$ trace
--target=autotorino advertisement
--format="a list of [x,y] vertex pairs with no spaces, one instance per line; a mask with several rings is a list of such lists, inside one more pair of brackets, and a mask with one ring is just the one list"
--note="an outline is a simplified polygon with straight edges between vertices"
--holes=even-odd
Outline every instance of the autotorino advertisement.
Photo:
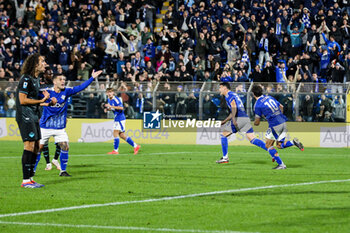
[[[205,125],[213,126],[217,125],[215,121],[202,122],[200,121],[174,120],[161,122],[160,128],[155,123],[154,125],[159,128],[144,128],[149,124],[145,124],[144,119],[140,120],[127,120],[125,126],[125,131],[127,135],[133,138],[140,144],[191,144],[214,145],[220,145],[220,130],[213,130]],[[287,122],[288,128],[287,139],[291,139],[295,137],[299,138],[306,147],[350,147],[350,124],[340,123],[321,123]],[[86,143],[95,142],[112,142],[113,138],[113,130],[114,124],[113,120],[105,119],[69,119],[66,128],[70,141]],[[21,141],[20,134],[17,124],[14,118],[0,118],[0,140]],[[244,134],[236,134],[229,137],[230,145],[251,145]],[[263,139],[267,128],[266,122],[262,122],[261,126],[253,127],[257,137]]]

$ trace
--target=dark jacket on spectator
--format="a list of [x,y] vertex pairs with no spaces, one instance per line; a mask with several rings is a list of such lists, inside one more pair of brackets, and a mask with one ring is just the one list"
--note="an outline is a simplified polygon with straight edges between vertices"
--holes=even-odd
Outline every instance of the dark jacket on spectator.
[[264,82],[264,73],[260,71],[261,72],[254,71],[252,74],[252,81],[257,82]]
[[338,68],[340,69],[334,68],[331,69],[331,73],[330,80],[333,82],[343,83],[345,73],[345,69],[344,71],[343,67]]
[[268,67],[265,67],[263,71],[264,82],[276,82],[276,77],[275,68],[272,66]]

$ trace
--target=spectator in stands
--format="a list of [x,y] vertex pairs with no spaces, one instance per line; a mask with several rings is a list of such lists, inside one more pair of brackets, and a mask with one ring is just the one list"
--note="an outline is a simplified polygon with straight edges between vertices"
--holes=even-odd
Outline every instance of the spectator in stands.
[[[228,63],[232,66],[234,61],[241,59],[240,49],[238,45],[237,46],[237,41],[234,39],[229,38],[231,37],[227,37],[223,42],[223,48],[226,50],[227,54],[227,59]],[[228,42],[230,39],[231,41],[231,43],[228,43]]]
[[193,92],[191,92],[188,96],[186,100],[185,99],[186,110],[186,114],[188,114],[192,116],[192,118],[196,118],[198,113],[198,101]]
[[89,79],[90,78],[89,74],[90,76],[90,71],[92,68],[92,66],[86,62],[82,63],[81,62],[80,68],[78,70],[77,75],[77,79],[80,81],[85,81]]
[[264,77],[259,65],[256,65],[254,71],[252,72],[252,76],[251,80],[254,82],[264,82]]
[[280,60],[282,61],[279,61],[277,66],[276,69],[276,82],[281,83],[285,83],[287,82],[286,71],[287,70],[284,61]]
[[334,62],[333,62],[330,69],[331,75],[330,74],[331,88],[331,93],[343,93],[343,86],[341,85],[344,81],[345,72],[345,68],[343,66],[342,67],[338,61],[335,65]]
[[271,62],[269,61],[267,61],[264,69],[263,70],[263,75],[265,79],[264,81],[267,82],[276,82],[276,75],[275,68],[273,67]]
[[205,120],[210,118],[214,118],[216,115],[217,107],[213,102],[209,95],[206,95],[204,99],[203,108],[203,119],[205,119]]
[[131,64],[132,68],[139,71],[140,72],[144,71],[143,70],[146,66],[144,59],[142,59],[141,54],[138,50],[135,54],[135,56],[131,56]]
[[334,96],[334,98],[331,105],[333,109],[333,112],[332,117],[335,122],[345,122],[346,110],[345,102],[344,101],[342,97],[342,95],[338,95],[340,96]]
[[89,96],[89,98],[85,98],[86,102],[86,117],[89,118],[96,118],[97,116],[97,111],[96,111],[99,107],[100,103],[100,99],[93,94],[95,93],[90,93]]
[[144,93],[140,92],[137,97],[136,102],[135,100],[135,105],[136,119],[141,119],[143,118],[143,114],[145,105],[145,97],[144,99],[143,94]]
[[265,31],[262,35],[262,38],[260,39],[259,46],[259,66],[262,67],[263,67],[264,62],[270,61],[269,48],[269,41],[267,37],[267,33]]
[[[291,50],[291,54],[293,58],[294,57],[298,54],[300,54],[301,50],[302,43],[301,38],[301,33],[304,29],[305,25],[300,20],[301,25],[300,29],[296,23],[295,22],[293,27],[293,22],[294,21],[290,21],[290,22],[287,28],[288,33],[290,36],[292,46]],[[292,26],[293,28],[291,29]]]
[[[350,80],[350,55],[349,50],[350,32],[349,17],[350,9],[349,4],[315,1],[243,1],[243,5],[236,1],[211,1],[209,5],[204,1],[170,2],[162,27],[154,28],[155,11],[161,10],[162,1],[74,1],[23,0],[3,5],[1,11],[2,29],[0,35],[0,66],[5,72],[6,81],[11,77],[17,81],[22,62],[30,53],[39,52],[45,56],[47,62],[56,74],[66,74],[69,80],[75,80],[82,63],[87,62],[96,69],[104,69],[105,73],[120,79],[123,71],[121,67],[130,61],[135,73],[128,78],[136,80],[199,81],[217,81],[224,76],[235,77],[247,74],[252,81],[274,82],[287,81],[287,91],[296,91],[299,82],[303,82],[302,88],[315,92],[325,92],[327,87],[333,88],[332,92],[342,92],[341,84]],[[158,67],[162,72],[156,75],[155,68],[163,55],[165,60]],[[275,68],[280,60],[287,61],[282,69]],[[251,76],[250,67],[255,67]],[[229,70],[225,69],[225,64],[229,64]],[[322,85],[323,82],[332,83],[329,85]],[[310,73],[317,78],[310,78]],[[298,72],[297,65],[301,65]],[[342,79],[343,73],[347,77]],[[172,7],[175,2],[178,6]]]
[[164,114],[167,115],[173,115],[175,110],[175,94],[168,91],[172,90],[171,89],[171,87],[169,83],[165,83],[164,86],[164,91],[167,91],[165,92],[160,94],[160,98],[164,103]]
[[311,122],[313,117],[313,110],[314,100],[312,95],[306,95],[304,99],[302,101],[300,113],[303,118],[303,120],[307,122]]
[[320,110],[318,114],[316,115],[317,121],[323,122],[324,121],[328,121],[330,116],[329,114],[331,114],[332,110],[331,103],[332,103],[330,99],[329,99],[323,94],[321,95],[320,104]]
[[16,113],[16,104],[14,92],[8,92],[8,87],[6,90],[5,88],[6,105],[6,109],[5,107],[6,113],[6,117],[15,117]]
[[117,57],[118,55],[119,50],[114,37],[112,37],[112,34],[107,35],[104,41],[106,43],[106,47],[105,52],[110,58]]
[[185,65],[182,65],[180,71],[180,79],[179,81],[183,82],[187,82],[192,81],[192,77],[193,78],[187,70]]
[[137,36],[135,39],[135,35],[131,34],[129,37],[129,39],[125,37],[123,33],[121,31],[117,32],[120,34],[124,42],[127,46],[126,51],[126,56],[128,57],[132,57],[130,56],[135,55],[136,52],[138,52],[138,45],[140,38]]
[[67,48],[66,46],[62,46],[61,51],[59,55],[59,64],[63,67],[61,68],[65,71],[67,71],[69,67],[69,54],[67,52]]
[[186,109],[187,107],[185,101],[187,97],[187,95],[184,91],[183,93],[183,86],[179,85],[177,88],[177,92],[175,96],[175,114],[178,115],[185,115],[186,113]]
[[126,61],[124,57],[124,53],[123,52],[119,52],[119,55],[118,60],[116,64],[116,69],[118,76],[121,76],[123,71],[124,66],[125,68]]
[[131,119],[135,118],[135,113],[133,107],[126,102],[124,104],[123,102],[124,108],[124,112],[127,119]]

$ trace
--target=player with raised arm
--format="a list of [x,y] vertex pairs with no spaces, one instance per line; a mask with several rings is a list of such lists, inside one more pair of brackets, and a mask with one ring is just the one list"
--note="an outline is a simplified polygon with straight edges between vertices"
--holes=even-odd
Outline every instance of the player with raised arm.
[[218,163],[229,163],[228,152],[228,141],[227,137],[234,133],[240,132],[241,133],[245,133],[250,143],[255,145],[267,151],[265,144],[262,140],[256,138],[249,118],[245,111],[244,106],[241,100],[237,94],[231,91],[230,92],[230,87],[229,83],[225,82],[226,83],[220,83],[219,90],[221,95],[225,97],[227,105],[231,112],[229,116],[224,120],[220,123],[224,126],[224,130],[221,135],[221,141],[223,156],[220,160],[216,161]]
[[285,139],[287,131],[286,120],[287,119],[283,114],[283,107],[277,100],[270,96],[263,95],[263,91],[262,86],[254,85],[252,89],[253,94],[256,101],[254,108],[255,118],[254,125],[258,126],[260,123],[260,119],[264,116],[268,122],[269,127],[265,135],[266,139],[266,148],[268,148],[268,151],[278,164],[274,169],[286,169],[286,166],[281,159],[278,153],[274,147],[274,142],[276,141],[277,148],[282,149],[290,147],[294,145],[302,151],[304,150],[304,148],[297,138],[294,138],[293,141],[286,141]]
[[110,154],[119,154],[119,136],[134,148],[134,154],[136,155],[141,147],[141,146],[136,144],[132,139],[125,134],[125,124],[126,118],[124,114],[124,107],[121,98],[115,96],[113,88],[108,88],[107,87],[106,92],[108,98],[108,102],[109,103],[105,104],[106,111],[109,110],[114,112],[114,129],[113,133],[114,139],[114,150],[110,152],[107,153]]
[[69,149],[68,140],[68,136],[65,130],[66,126],[68,105],[67,103],[69,97],[83,90],[89,86],[103,71],[93,71],[91,78],[80,85],[72,88],[65,88],[66,77],[62,75],[58,75],[53,78],[54,87],[47,90],[51,97],[57,99],[57,103],[53,106],[45,106],[43,110],[43,114],[40,120],[40,125],[42,137],[40,141],[40,149],[37,157],[36,166],[40,160],[40,152],[42,151],[43,147],[48,141],[51,136],[54,137],[56,143],[57,143],[61,146],[60,159],[61,169],[59,175],[62,176],[70,176],[66,171],[68,160],[68,153]]

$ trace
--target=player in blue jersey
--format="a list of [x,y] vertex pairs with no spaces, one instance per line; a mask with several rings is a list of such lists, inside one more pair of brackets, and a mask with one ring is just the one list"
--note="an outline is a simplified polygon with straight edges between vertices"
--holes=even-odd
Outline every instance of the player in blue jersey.
[[67,120],[68,98],[73,95],[83,90],[89,86],[103,71],[93,71],[91,78],[80,85],[72,88],[65,88],[66,77],[62,75],[55,76],[53,79],[54,87],[46,90],[50,94],[50,98],[57,100],[56,104],[52,106],[44,106],[42,116],[40,120],[40,126],[42,137],[40,141],[40,151],[37,156],[35,168],[40,160],[40,155],[42,150],[44,146],[48,141],[50,137],[54,137],[56,143],[57,143],[61,146],[60,159],[61,169],[59,175],[62,176],[70,176],[66,171],[68,160],[68,153],[69,149],[68,140],[68,136],[65,130]]
[[141,147],[141,146],[136,144],[132,139],[125,134],[125,123],[126,119],[124,113],[124,108],[123,104],[122,99],[116,96],[115,96],[113,88],[108,88],[107,87],[106,92],[108,99],[108,104],[104,104],[106,109],[114,112],[114,129],[113,133],[114,139],[114,150],[110,152],[107,153],[110,154],[119,154],[119,136],[134,148],[134,154],[136,155]]
[[240,132],[241,133],[245,133],[249,141],[253,144],[267,151],[265,144],[262,140],[256,138],[249,118],[245,111],[244,106],[241,100],[237,94],[231,91],[230,92],[230,87],[229,83],[221,83],[219,89],[221,95],[225,96],[226,102],[231,112],[229,116],[223,121],[220,123],[224,126],[224,130],[221,135],[221,141],[223,156],[220,160],[216,161],[218,163],[229,163],[228,152],[228,141],[227,137],[234,133]]
[[[55,143],[56,147],[56,149],[54,157],[51,165],[49,152],[49,148],[48,144],[45,144],[42,152],[46,161],[46,166],[45,170],[47,170],[47,171],[52,169],[52,164],[54,164],[58,170],[61,170],[60,165],[58,160],[60,153],[61,149],[59,145],[60,144]],[[45,73],[41,76],[40,83],[40,89],[45,89],[52,88],[53,86],[53,82],[52,80],[53,76],[53,72],[51,68],[50,67],[46,67]]]
[[252,89],[253,94],[256,101],[254,108],[255,118],[254,125],[259,125],[261,117],[265,117],[268,122],[269,127],[265,135],[266,139],[266,149],[267,147],[270,154],[278,164],[274,169],[286,169],[286,165],[284,164],[276,150],[273,145],[276,140],[277,148],[282,149],[293,146],[294,145],[303,151],[304,148],[297,138],[294,138],[293,141],[286,141],[285,139],[287,131],[286,120],[287,119],[283,114],[283,107],[277,100],[270,96],[263,95],[263,90],[261,86],[255,85]]

